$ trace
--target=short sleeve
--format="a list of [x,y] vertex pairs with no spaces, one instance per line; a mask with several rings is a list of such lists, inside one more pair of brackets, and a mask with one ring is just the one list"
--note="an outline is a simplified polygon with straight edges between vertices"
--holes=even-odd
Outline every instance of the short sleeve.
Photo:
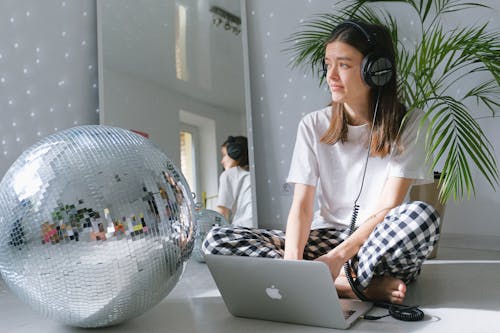
[[230,209],[232,209],[235,198],[234,194],[232,190],[232,186],[230,186],[228,177],[228,173],[229,172],[225,171],[220,175],[219,180],[219,191],[217,201],[217,206],[221,206]]
[[415,184],[423,184],[433,182],[433,174],[430,168],[432,164],[432,158],[426,160],[426,134],[429,124],[427,120],[423,118],[424,114],[422,110],[412,110],[408,118],[406,126],[404,128],[401,138],[401,143],[402,151],[391,159],[389,173],[390,176],[415,179]]
[[317,158],[315,150],[317,137],[313,126],[311,117],[307,118],[303,118],[300,122],[298,127],[296,140],[291,162],[289,173],[287,180],[288,183],[297,183],[315,186],[317,185],[319,175]]

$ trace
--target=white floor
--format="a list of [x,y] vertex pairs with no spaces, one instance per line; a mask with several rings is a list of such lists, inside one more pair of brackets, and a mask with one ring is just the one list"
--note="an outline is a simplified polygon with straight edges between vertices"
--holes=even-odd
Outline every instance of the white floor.
[[[424,321],[418,322],[403,322],[390,318],[384,318],[378,321],[359,320],[349,331],[356,332],[500,332],[499,322],[500,316],[500,251],[468,250],[456,247],[440,247],[437,258],[426,263],[417,282],[409,286],[407,304],[419,304],[426,314]],[[289,333],[332,332],[336,330],[238,318],[232,316],[228,313],[205,264],[190,261],[181,280],[168,296],[158,305],[143,315],[120,325],[104,329],[93,329],[92,332],[174,332],[178,333],[213,332],[221,333],[228,332],[285,332]],[[65,326],[45,318],[33,311],[8,291],[0,279],[0,333],[21,332],[88,332],[88,330]],[[383,314],[387,310],[374,308],[369,314]]]

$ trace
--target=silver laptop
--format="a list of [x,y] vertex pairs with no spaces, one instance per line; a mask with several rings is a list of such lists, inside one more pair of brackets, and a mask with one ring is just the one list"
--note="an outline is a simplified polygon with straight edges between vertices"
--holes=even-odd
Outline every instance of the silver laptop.
[[371,309],[372,303],[349,299],[339,299],[330,273],[326,264],[316,261],[275,259],[235,256],[213,255],[205,255],[205,260],[228,309],[234,316],[332,328],[347,329],[361,316]]

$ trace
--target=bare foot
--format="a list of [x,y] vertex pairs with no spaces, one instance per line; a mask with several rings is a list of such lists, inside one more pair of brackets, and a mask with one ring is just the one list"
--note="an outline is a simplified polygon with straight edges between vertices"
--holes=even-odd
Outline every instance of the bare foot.
[[401,280],[393,277],[387,276],[383,276],[381,277],[374,277],[364,292],[367,297],[372,300],[388,301],[392,303],[398,304],[402,304],[404,300],[407,289],[405,283]]
[[[368,286],[363,292],[368,299],[372,301],[388,301],[395,304],[402,304],[404,300],[407,288],[405,284],[402,280],[388,276],[384,276],[380,277],[374,277]],[[335,285],[340,297],[351,298],[356,298],[356,296],[352,290],[345,275],[340,275],[335,281]]]

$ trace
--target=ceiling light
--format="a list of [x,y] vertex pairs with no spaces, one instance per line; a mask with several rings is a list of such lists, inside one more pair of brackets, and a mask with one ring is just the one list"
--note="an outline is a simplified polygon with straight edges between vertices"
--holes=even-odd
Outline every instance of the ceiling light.
[[224,20],[224,29],[232,32],[237,36],[241,31],[241,19],[237,16],[228,12],[221,8],[216,6],[211,6],[210,11],[213,15],[212,23],[217,27],[221,25]]

